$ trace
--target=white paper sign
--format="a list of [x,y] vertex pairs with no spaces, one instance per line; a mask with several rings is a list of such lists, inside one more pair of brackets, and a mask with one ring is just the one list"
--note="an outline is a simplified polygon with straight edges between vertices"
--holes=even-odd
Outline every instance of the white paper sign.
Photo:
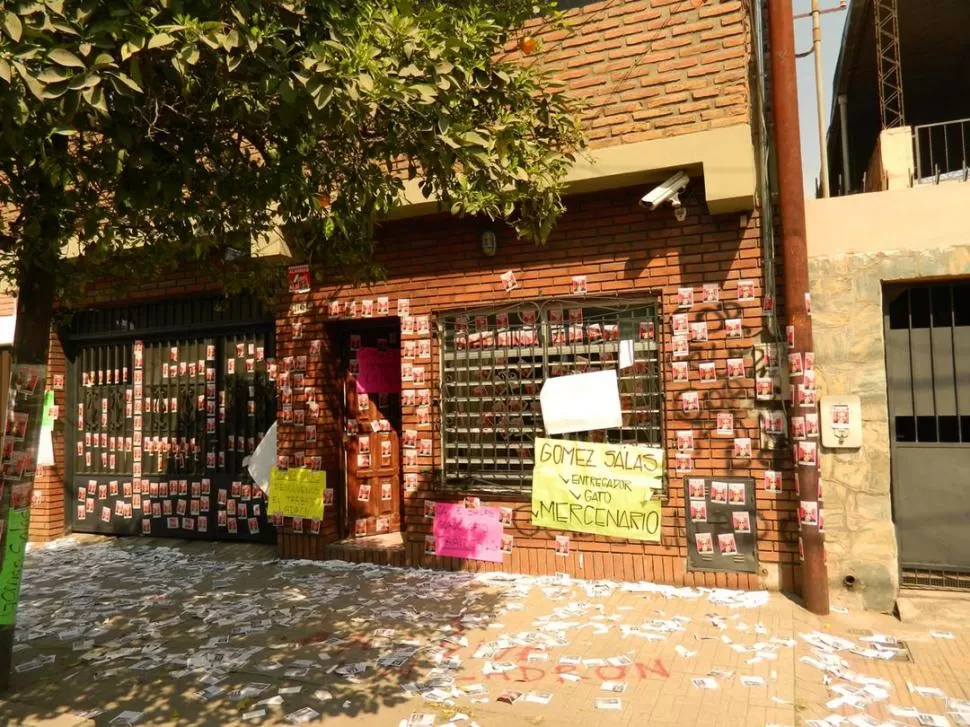
[[635,360],[634,349],[634,344],[633,340],[621,340],[619,350],[619,367],[621,371],[634,365]]
[[244,462],[253,481],[264,493],[268,493],[271,469],[276,465],[277,457],[277,423],[274,421],[252,454]]
[[612,370],[570,375],[552,378],[545,381],[540,394],[542,414],[547,434],[560,434],[610,428],[622,427],[621,407],[616,370]]

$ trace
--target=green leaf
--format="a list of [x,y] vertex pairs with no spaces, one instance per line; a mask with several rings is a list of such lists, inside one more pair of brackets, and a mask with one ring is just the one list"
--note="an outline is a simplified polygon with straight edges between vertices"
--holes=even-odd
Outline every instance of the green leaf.
[[60,32],[69,35],[74,36],[78,36],[79,34],[76,29],[66,23],[56,22],[51,22],[51,27]]
[[373,78],[369,75],[364,73],[360,73],[357,79],[357,83],[360,88],[366,92],[372,92],[374,89],[374,83]]
[[279,84],[278,91],[281,99],[284,103],[291,104],[295,102],[297,97],[294,85],[290,79],[285,79]]
[[42,98],[45,100],[53,100],[65,95],[69,89],[68,84],[60,83],[62,84],[57,84],[45,86],[42,93]]
[[142,47],[143,41],[127,41],[122,46],[120,51],[122,61],[126,60],[136,53],[140,51]]
[[17,15],[12,11],[6,11],[4,19],[4,26],[7,33],[14,42],[19,42],[22,36],[23,30],[23,26],[21,21]]
[[32,94],[39,100],[43,101],[45,87],[36,78],[31,75],[25,66],[21,63],[15,61],[14,66],[20,76]]
[[70,79],[74,74],[70,71],[59,68],[49,67],[37,75],[37,79],[45,84],[52,83],[58,83]]
[[68,50],[61,48],[56,48],[50,52],[48,58],[59,65],[66,67],[71,67],[84,69],[86,64],[77,56]]
[[4,81],[9,84],[11,80],[12,76],[12,70],[10,64],[5,60],[0,58],[0,78]]
[[56,126],[51,130],[51,135],[55,135],[68,136],[68,137],[78,135],[78,130],[71,127]]
[[240,36],[238,30],[234,28],[223,38],[222,45],[225,50],[229,51],[240,46]]
[[334,94],[333,88],[320,86],[313,94],[313,99],[315,107],[319,110],[325,108],[332,98]]
[[175,42],[175,38],[167,33],[159,33],[150,38],[147,46],[149,50],[165,47]]
[[138,93],[143,93],[142,87],[126,74],[121,72],[113,72],[111,75],[130,89]]
[[67,88],[74,90],[81,90],[95,87],[100,83],[101,79],[97,74],[91,73],[82,75],[80,74],[76,76],[67,84]]
[[430,103],[434,101],[438,94],[437,90],[432,86],[425,84],[418,84],[411,86],[412,90],[421,95],[422,99],[421,100],[425,103]]
[[85,100],[94,108],[106,115],[108,114],[108,108],[105,100],[103,91],[100,85],[93,88],[85,89],[82,93]]

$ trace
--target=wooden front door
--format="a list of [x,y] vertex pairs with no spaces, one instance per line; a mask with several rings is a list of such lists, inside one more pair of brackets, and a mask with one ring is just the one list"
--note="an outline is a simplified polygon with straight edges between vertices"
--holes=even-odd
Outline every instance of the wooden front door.
[[347,520],[344,531],[354,537],[359,537],[400,531],[402,502],[400,449],[401,413],[399,327],[386,322],[355,325],[345,330],[343,344],[347,354],[344,378],[346,477]]

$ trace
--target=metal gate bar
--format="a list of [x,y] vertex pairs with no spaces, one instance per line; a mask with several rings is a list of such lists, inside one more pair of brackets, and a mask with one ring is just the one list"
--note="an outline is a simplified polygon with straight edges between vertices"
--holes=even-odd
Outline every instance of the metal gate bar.
[[902,570],[900,583],[901,587],[925,590],[970,590],[970,572],[949,571],[936,569],[919,569],[905,566]]
[[970,283],[911,286],[894,293],[888,290],[887,358],[894,441],[898,443],[970,443]]
[[617,368],[621,339],[634,341],[634,363],[619,371],[623,424],[622,428],[567,436],[576,439],[592,436],[605,442],[662,445],[662,396],[658,346],[653,336],[657,328],[657,301],[583,298],[528,302],[496,309],[476,309],[439,315],[438,333],[441,343],[441,413],[444,460],[441,487],[528,492],[532,475],[535,438],[544,435],[539,399],[542,384],[547,378],[577,373]]
[[917,588],[964,589],[970,584],[970,509],[966,505],[965,491],[970,482],[970,282],[962,280],[911,285],[888,285],[885,290],[885,334],[887,387],[890,421],[893,519],[895,523],[902,585]]

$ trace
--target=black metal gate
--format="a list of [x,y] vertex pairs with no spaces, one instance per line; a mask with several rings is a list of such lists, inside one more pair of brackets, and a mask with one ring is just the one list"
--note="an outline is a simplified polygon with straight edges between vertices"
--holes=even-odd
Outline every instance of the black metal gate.
[[960,574],[970,574],[970,472],[970,281],[885,287],[884,296],[886,357],[892,450],[892,498],[903,584],[920,587],[970,587],[970,582]]
[[276,418],[273,318],[251,299],[209,299],[146,304],[78,313],[63,336],[69,363],[69,405],[76,408],[77,426],[68,428],[68,491],[73,505],[68,512],[74,532],[151,535],[203,539],[275,540],[275,531],[268,522],[263,492],[250,481],[243,463]]

